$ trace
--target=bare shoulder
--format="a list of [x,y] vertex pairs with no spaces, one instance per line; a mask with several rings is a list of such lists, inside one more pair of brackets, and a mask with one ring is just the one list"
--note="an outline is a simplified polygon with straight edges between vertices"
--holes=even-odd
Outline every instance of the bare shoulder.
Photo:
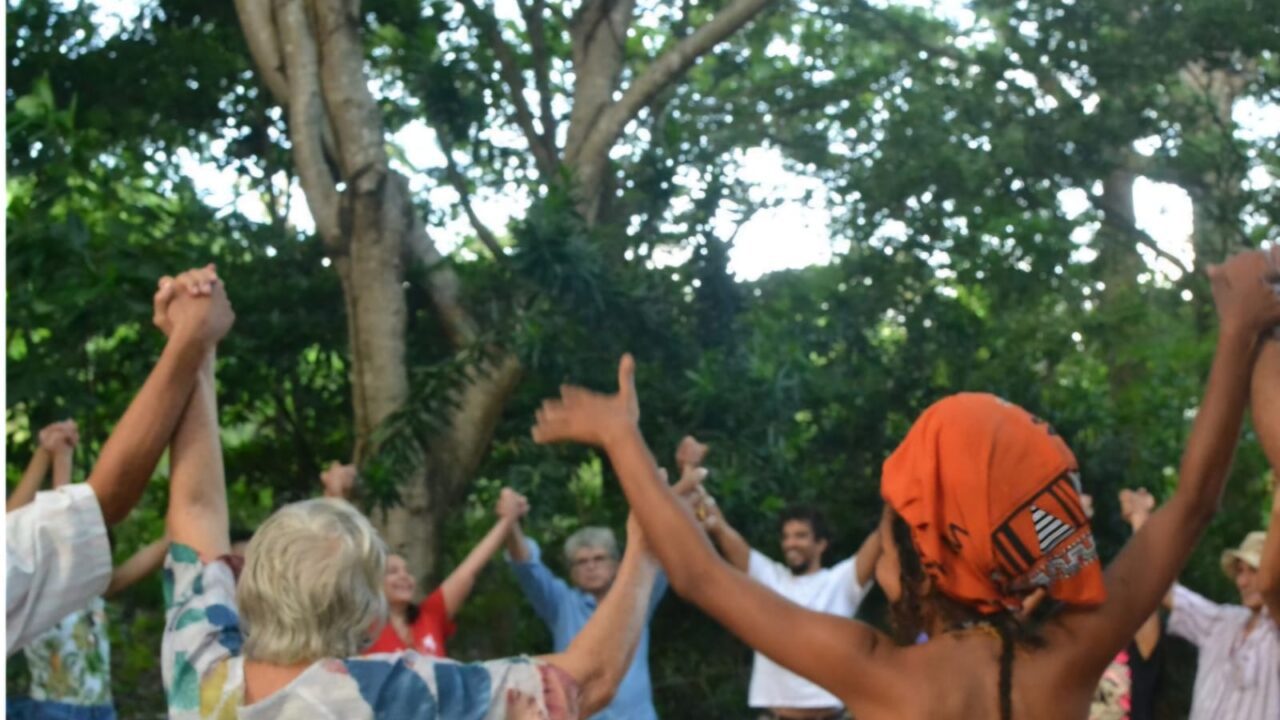
[[[884,699],[876,704],[848,702],[858,720],[966,720],[977,717],[1000,717],[1000,691],[1001,644],[997,637],[980,632],[943,636],[923,645],[898,649],[890,655],[896,669],[895,678],[886,683]],[[1033,717],[1048,720],[1076,720],[1086,715],[1092,688],[1082,692],[1078,683],[1064,685],[1057,673],[1061,666],[1050,645],[1039,649],[1020,648],[1015,651],[1012,666],[1012,704],[1014,717]]]

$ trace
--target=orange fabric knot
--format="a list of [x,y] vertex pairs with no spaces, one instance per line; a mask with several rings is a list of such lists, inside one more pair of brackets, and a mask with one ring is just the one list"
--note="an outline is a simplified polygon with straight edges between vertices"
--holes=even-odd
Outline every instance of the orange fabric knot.
[[1097,605],[1106,597],[1095,541],[1081,504],[1078,465],[1073,453],[1048,424],[1015,405],[990,394],[966,393],[949,396],[926,409],[882,468],[882,497],[908,524],[921,562],[941,592],[986,614],[1021,608],[1022,597],[1036,588],[1045,588],[1051,597],[1073,605]]

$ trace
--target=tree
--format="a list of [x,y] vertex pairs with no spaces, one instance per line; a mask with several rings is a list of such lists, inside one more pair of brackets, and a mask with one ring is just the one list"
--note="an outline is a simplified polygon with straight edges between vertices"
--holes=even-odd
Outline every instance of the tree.
[[[235,5],[260,77],[276,102],[286,109],[293,160],[319,235],[343,285],[351,350],[356,463],[365,464],[376,449],[376,429],[407,403],[410,391],[406,355],[407,308],[404,293],[405,271],[414,261],[424,266],[426,287],[453,349],[461,352],[476,343],[492,343],[464,305],[459,278],[432,241],[412,200],[407,179],[389,166],[382,113],[368,85],[359,3],[343,0],[261,2],[241,0]],[[624,39],[634,19],[635,2],[588,0],[576,10],[568,26],[574,76],[566,144],[559,150],[551,94],[545,3],[522,3],[542,112],[536,121],[526,99],[523,70],[491,11],[472,0],[463,5],[495,53],[517,119],[544,183],[556,187],[566,175],[572,183],[576,208],[588,228],[599,221],[613,188],[608,159],[625,126],[704,54],[764,9],[769,0],[734,0],[650,62],[615,100],[627,65]],[[399,504],[386,510],[381,529],[392,548],[405,555],[418,573],[428,574],[434,567],[439,520],[482,460],[496,422],[522,370],[511,350],[500,350],[468,372],[438,433],[420,439],[422,467],[399,483]],[[479,228],[481,238],[492,238],[492,232]]]

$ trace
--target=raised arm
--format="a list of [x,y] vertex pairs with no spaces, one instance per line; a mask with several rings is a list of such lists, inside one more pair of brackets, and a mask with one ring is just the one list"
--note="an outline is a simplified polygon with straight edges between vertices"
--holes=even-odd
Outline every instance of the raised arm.
[[865,588],[874,576],[875,567],[879,558],[881,551],[880,535],[878,531],[872,531],[860,547],[855,557],[855,568],[857,580],[860,587]]
[[1061,643],[1070,672],[1068,680],[1091,684],[1139,627],[1147,620],[1178,575],[1218,507],[1239,436],[1256,347],[1262,330],[1280,321],[1280,300],[1266,282],[1267,260],[1260,252],[1237,254],[1224,265],[1209,270],[1220,321],[1219,339],[1203,400],[1200,405],[1181,462],[1178,487],[1171,498],[1155,512],[1106,570],[1107,601],[1096,610],[1069,614],[1054,630],[1072,638]]
[[888,638],[863,623],[805,610],[779,596],[721,560],[699,528],[693,514],[664,482],[637,426],[639,411],[633,384],[634,364],[630,356],[624,356],[619,369],[619,394],[606,396],[573,387],[563,387],[561,399],[543,402],[533,433],[538,442],[575,441],[604,447],[634,512],[677,593],[694,603],[751,646],[796,673],[830,690],[856,710],[889,706],[901,684],[901,674]]
[[[205,294],[202,299],[195,299],[176,316],[163,320],[170,325],[169,339],[157,364],[106,442],[87,481],[96,495],[106,522],[110,525],[122,520],[137,503],[161,455],[169,443],[191,396],[199,369],[209,353],[233,322],[234,316],[225,300],[215,303]],[[181,283],[191,285],[183,293],[202,292],[201,281],[184,276]],[[171,281],[157,293],[157,299],[170,297],[176,290],[176,281]]]
[[[1128,523],[1135,534],[1144,526],[1155,506],[1155,499],[1146,489],[1136,490],[1123,490],[1120,494],[1120,504],[1123,519]],[[1156,610],[1143,623],[1134,636],[1134,642],[1143,658],[1147,659],[1152,656],[1161,638],[1161,631],[1159,614]],[[1171,610],[1173,593],[1169,590],[1162,598],[1162,605]]]
[[688,498],[692,505],[694,514],[701,524],[704,530],[727,561],[738,570],[744,573],[748,571],[751,549],[750,545],[728,522],[715,499],[699,483]]
[[1263,551],[1258,578],[1259,584],[1272,619],[1280,623],[1280,340],[1274,339],[1264,342],[1254,369],[1252,387],[1251,408],[1254,426],[1270,465],[1274,489],[1267,538]]
[[521,522],[518,520],[512,524],[505,539],[505,548],[510,560],[515,563],[527,563],[531,558],[531,554],[527,543],[527,539],[522,529]]
[[143,547],[136,552],[127,560],[114,570],[105,595],[109,597],[121,592],[157,570],[161,567],[170,543],[167,536]]
[[[173,439],[170,457],[171,472],[170,495],[167,522],[169,537],[175,543],[190,546],[207,562],[230,552],[229,527],[224,471],[218,424],[214,373],[215,355],[211,345],[201,364],[196,385]],[[207,271],[193,271],[177,279],[179,284],[192,275],[206,292],[198,295],[183,288],[166,308],[168,317],[174,324],[174,332],[186,314],[220,312],[230,315],[230,306],[223,285]]]
[[34,498],[48,473],[51,463],[51,454],[41,443],[36,449],[19,483],[8,497],[6,505],[6,512],[11,512],[30,503]]
[[57,431],[51,433],[49,448],[52,458],[52,488],[57,489],[70,483],[72,478],[74,452],[79,440],[77,423],[73,420],[67,420],[57,424]]
[[523,496],[508,488],[503,488],[496,509],[499,519],[483,538],[443,582],[441,588],[447,615],[452,619],[461,608],[470,594],[480,573],[492,557],[507,541],[513,528],[528,510],[528,502]]
[[38,492],[51,465],[55,469],[52,487],[56,489],[70,483],[74,448],[78,443],[78,429],[74,419],[53,423],[41,429],[37,436],[37,448],[19,483],[7,500],[6,512],[10,512],[30,503]]
[[588,717],[600,711],[610,703],[629,667],[641,634],[648,620],[649,599],[658,570],[639,525],[631,518],[628,522],[627,547],[615,581],[595,612],[563,653],[542,658],[565,671],[578,682],[581,692],[581,713],[575,717]]

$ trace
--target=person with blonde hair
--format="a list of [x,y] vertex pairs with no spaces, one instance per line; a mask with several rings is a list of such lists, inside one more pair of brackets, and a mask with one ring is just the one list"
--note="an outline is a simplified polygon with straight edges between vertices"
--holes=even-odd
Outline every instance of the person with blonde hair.
[[[308,720],[315,718],[541,718],[545,720],[571,720],[608,704],[635,650],[656,568],[638,526],[630,525],[630,541],[614,591],[588,626],[564,653],[536,658],[520,657],[466,665],[409,651],[358,657],[387,616],[387,601],[382,591],[387,549],[367,519],[346,501],[322,497],[282,507],[257,529],[249,543],[237,587],[237,562],[230,557],[227,502],[217,415],[212,352],[207,357],[171,447],[171,488],[167,521],[173,543],[166,562],[166,622],[161,658],[170,719],[217,718]],[[157,294],[157,314],[163,332],[167,297]],[[225,292],[219,282],[200,277],[216,296]]]
[[865,623],[803,609],[749,578],[718,556],[690,509],[666,486],[640,431],[633,358],[624,355],[618,370],[618,393],[605,395],[568,385],[540,406],[532,432],[535,442],[580,442],[605,450],[629,502],[678,594],[704,610],[753,648],[837,696],[858,720],[1013,718],[1080,720],[1086,717],[1101,673],[1153,612],[1215,514],[1239,436],[1255,357],[1263,336],[1280,323],[1280,296],[1270,287],[1278,269],[1261,253],[1248,251],[1209,271],[1220,324],[1217,352],[1182,460],[1179,484],[1169,501],[1151,516],[1104,573],[1080,501],[1079,465],[1050,424],[991,394],[965,393],[944,398],[925,410],[884,465],[880,491],[886,503],[880,526],[882,550],[875,572],[904,639],[925,630],[929,641],[904,647]]
[[[418,583],[404,555],[393,552],[387,554],[383,587],[388,606],[388,619],[363,652],[367,655],[412,650],[429,656],[448,657],[447,643],[456,631],[455,618],[469,598],[485,566],[502,547],[512,529],[529,510],[529,502],[524,496],[508,487],[503,487],[495,507],[496,522],[480,541],[474,546],[459,565],[449,572],[442,583],[418,602],[414,601]],[[336,461],[320,474],[324,497],[350,501],[356,489],[357,470],[354,464],[343,464]]]

